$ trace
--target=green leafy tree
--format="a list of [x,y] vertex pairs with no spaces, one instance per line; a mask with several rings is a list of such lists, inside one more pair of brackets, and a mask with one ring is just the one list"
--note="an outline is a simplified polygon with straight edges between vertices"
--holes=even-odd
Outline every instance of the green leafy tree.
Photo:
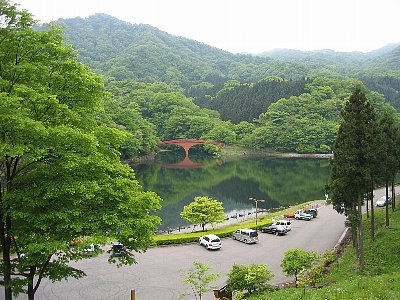
[[[380,132],[381,134],[380,139],[381,145],[380,150],[380,170],[381,176],[385,184],[386,190],[386,198],[387,200],[394,195],[389,195],[388,191],[389,189],[389,185],[393,183],[395,179],[399,166],[398,154],[399,152],[398,148],[399,136],[399,130],[398,126],[395,122],[395,117],[387,112],[385,112],[379,121]],[[390,201],[386,201],[386,226],[389,227],[389,202]]]
[[304,272],[310,269],[313,263],[317,258],[317,254],[314,252],[310,252],[300,249],[295,248],[288,251],[284,253],[284,257],[281,264],[282,270],[289,276],[295,276],[296,285],[297,287],[298,275],[302,272]]
[[182,218],[194,224],[199,224],[202,226],[202,230],[205,231],[205,224],[213,224],[224,221],[224,212],[223,203],[206,196],[198,196],[200,197],[195,197],[193,202],[185,206],[180,214]]
[[275,276],[268,270],[267,265],[259,264],[252,264],[247,266],[234,264],[231,270],[228,274],[228,282],[227,280],[229,290],[237,292],[241,292],[248,291],[249,293],[260,292],[264,291],[269,288],[267,282]]
[[[108,127],[98,121],[98,114],[103,108],[104,86],[100,77],[88,71],[84,65],[76,61],[74,51],[63,42],[63,34],[56,28],[35,32],[31,27],[33,23],[31,15],[25,11],[20,11],[7,1],[0,1],[1,23],[0,64],[0,242],[2,255],[0,265],[6,300],[11,300],[13,295],[23,292],[32,300],[43,278],[53,281],[61,280],[71,276],[77,278],[84,276],[84,272],[69,266],[69,261],[87,258],[85,248],[89,248],[89,244],[103,241],[108,238],[118,239],[133,251],[145,251],[152,241],[152,235],[160,219],[148,213],[160,207],[160,199],[155,193],[143,191],[130,167],[121,163],[118,150],[127,137],[123,132]],[[120,264],[135,263],[133,252],[127,250],[127,254],[117,259],[110,257],[110,261]],[[84,241],[68,251],[70,243],[78,240]]]
[[230,125],[227,121],[226,123],[222,123],[219,125],[210,130],[206,135],[202,136],[203,139],[209,140],[216,141],[226,144],[234,144],[236,141],[236,134],[232,128],[231,123]]
[[[183,272],[185,277],[182,282],[190,286],[193,294],[196,300],[198,299],[201,300],[204,294],[209,291],[212,291],[215,287],[210,285],[212,282],[217,280],[220,276],[219,274],[209,273],[211,267],[205,264],[195,261],[192,268],[191,268],[185,272]],[[185,292],[183,296],[189,295],[190,294]]]
[[347,216],[352,228],[353,237],[353,241],[359,257],[360,270],[363,270],[363,254],[362,243],[363,239],[362,234],[362,210],[364,195],[371,189],[379,161],[378,156],[379,143],[376,142],[379,135],[376,113],[370,102],[366,97],[364,93],[359,86],[351,96],[346,104],[342,115],[343,121],[340,126],[334,149],[334,157],[332,161],[332,172],[329,182],[330,196],[334,207],[339,213],[343,213]]
[[155,126],[143,118],[141,114],[139,105],[132,100],[129,95],[124,95],[125,89],[129,88],[129,85],[126,86],[121,84],[124,88],[120,88],[113,82],[107,86],[107,90],[112,92],[113,94],[112,98],[106,98],[104,105],[105,109],[104,112],[99,115],[100,121],[110,127],[116,128],[122,131],[126,134],[126,140],[122,145],[120,150],[123,159],[131,159],[139,156],[143,156],[147,154],[156,152],[157,148],[157,144],[159,141],[156,135],[156,131]]

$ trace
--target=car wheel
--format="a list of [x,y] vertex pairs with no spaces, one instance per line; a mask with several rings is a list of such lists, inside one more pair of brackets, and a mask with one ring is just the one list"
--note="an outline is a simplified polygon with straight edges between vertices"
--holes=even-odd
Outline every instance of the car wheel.
[[244,239],[243,242],[246,243],[247,243],[247,239]]
[[275,232],[276,236],[279,236],[279,232],[277,231]]

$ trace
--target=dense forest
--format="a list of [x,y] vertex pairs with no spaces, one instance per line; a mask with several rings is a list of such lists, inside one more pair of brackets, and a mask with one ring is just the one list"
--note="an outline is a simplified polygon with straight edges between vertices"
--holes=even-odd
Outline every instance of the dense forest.
[[219,111],[223,120],[229,120],[236,124],[242,121],[246,121],[251,122],[267,109],[272,103],[282,98],[293,96],[297,96],[304,92],[305,84],[311,81],[304,79],[287,81],[275,76],[271,76],[254,83],[242,83],[232,80],[228,81],[214,93],[215,89],[213,85],[208,85],[204,83],[197,85],[191,87],[187,95],[193,97],[197,105]]
[[127,140],[120,150],[126,159],[155,151],[158,141],[175,138],[191,138],[214,139],[229,144],[238,144],[248,147],[281,151],[310,152],[331,152],[341,119],[340,111],[356,86],[362,87],[379,113],[387,111],[396,116],[400,106],[400,44],[389,45],[368,53],[355,52],[341,53],[330,50],[306,52],[284,49],[265,52],[258,55],[234,54],[185,38],[174,36],[148,25],[128,23],[104,14],[97,14],[87,18],[61,19],[53,23],[62,26],[67,41],[77,51],[78,59],[96,72],[105,76],[106,89],[111,95],[105,102],[105,110],[100,117],[107,125],[126,131]]

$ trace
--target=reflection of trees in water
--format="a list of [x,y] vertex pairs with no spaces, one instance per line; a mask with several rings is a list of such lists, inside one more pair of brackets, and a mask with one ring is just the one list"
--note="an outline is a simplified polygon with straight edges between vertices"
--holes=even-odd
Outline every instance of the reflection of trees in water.
[[[223,202],[225,211],[244,210],[251,209],[253,204],[248,201],[249,197],[268,200],[259,205],[263,208],[271,208],[292,205],[316,199],[322,199],[324,194],[324,187],[329,176],[330,169],[329,160],[293,158],[256,158],[246,157],[227,161],[211,159],[209,158],[202,161],[205,167],[201,169],[164,169],[152,163],[135,166],[137,178],[146,190],[154,191],[164,199],[162,211],[158,213],[163,219],[163,228],[181,226],[186,224],[179,216],[183,206],[193,201],[194,196],[208,196]],[[169,157],[169,162],[173,161]]]

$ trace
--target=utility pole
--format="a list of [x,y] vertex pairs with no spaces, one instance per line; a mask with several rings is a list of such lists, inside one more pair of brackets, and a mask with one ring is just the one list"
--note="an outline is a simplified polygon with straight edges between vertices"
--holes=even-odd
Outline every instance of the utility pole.
[[258,206],[258,202],[265,202],[265,200],[261,199],[258,200],[254,198],[249,198],[250,201],[254,201],[255,202],[256,214],[256,228],[257,226],[257,220]]

